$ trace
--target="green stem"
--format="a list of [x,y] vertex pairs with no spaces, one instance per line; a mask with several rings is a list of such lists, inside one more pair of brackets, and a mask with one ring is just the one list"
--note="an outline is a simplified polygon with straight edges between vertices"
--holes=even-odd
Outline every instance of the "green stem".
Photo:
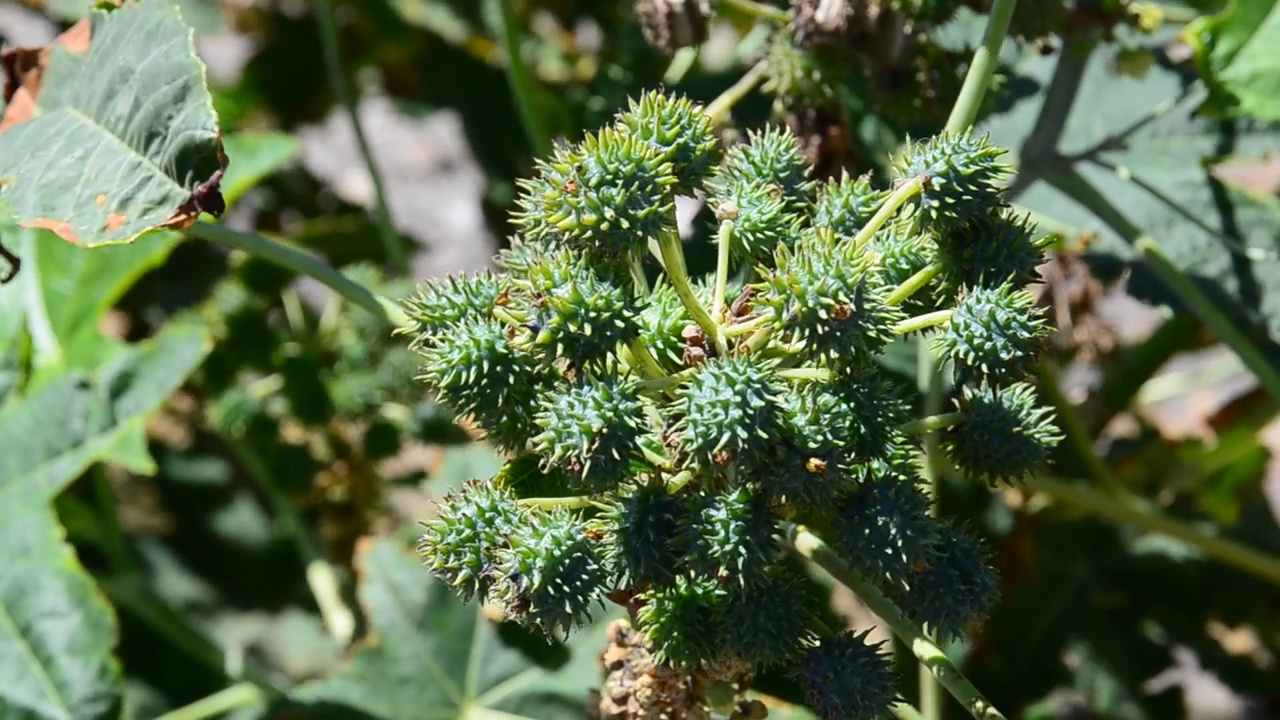
[[954,133],[962,132],[974,124],[994,73],[1000,49],[1005,39],[1017,0],[994,0],[982,44],[975,52],[959,95],[944,130]]
[[534,98],[534,84],[520,52],[520,34],[517,28],[517,21],[510,0],[489,0],[488,11],[494,22],[506,55],[505,71],[514,102],[532,149],[537,156],[548,156],[554,151],[551,136],[543,122]]
[[698,47],[684,47],[677,49],[662,79],[663,85],[672,86],[679,84],[696,62],[698,55]]
[[933,263],[918,271],[908,278],[885,299],[885,304],[889,306],[895,306],[899,305],[935,278],[943,269],[939,263]]
[[1175,538],[1199,549],[1206,556],[1260,578],[1280,587],[1280,559],[1226,538],[1210,535],[1189,523],[1166,516],[1144,502],[1125,503],[1082,485],[1044,477],[1031,477],[1024,481],[1025,486],[1056,501],[1118,524],[1126,525]]
[[905,423],[899,428],[904,435],[916,435],[928,433],[954,426],[963,422],[966,417],[961,411],[928,415],[919,419]]
[[1224,313],[1183,273],[1167,259],[1154,239],[1145,235],[1136,240],[1134,245],[1148,266],[1192,311],[1222,342],[1231,348],[1255,375],[1262,386],[1274,400],[1280,401],[1280,374],[1258,348],[1258,344],[1248,339]]
[[677,474],[668,478],[665,483],[668,494],[673,495],[677,493],[694,478],[694,474],[688,470],[684,470]]
[[[734,229],[733,220],[721,220],[716,240],[717,246],[717,263],[712,303],[711,316],[714,320],[720,321],[725,310],[725,297],[729,272],[732,236]],[[723,337],[723,327],[719,331]]]
[[627,263],[635,288],[635,292],[637,297],[647,296],[651,290],[642,264],[641,251],[634,251],[627,254]]
[[717,9],[735,11],[741,14],[756,18],[762,19],[784,25],[790,21],[789,13],[779,8],[752,0],[719,0]]
[[674,232],[663,232],[659,239],[659,247],[667,276],[685,308],[695,322],[709,338],[714,340],[718,351],[722,356],[727,354],[727,347],[716,323],[698,301],[690,282],[685,262],[684,253],[678,234]]
[[756,332],[773,320],[772,312],[767,312],[745,321],[734,323],[723,327],[723,333],[726,338],[732,338]]
[[824,368],[802,367],[781,370],[777,372],[778,376],[784,379],[804,381],[811,381],[826,382],[830,380],[832,376],[831,371]]
[[1058,376],[1057,368],[1047,359],[1042,359],[1037,366],[1042,388],[1047,399],[1057,415],[1060,426],[1092,481],[1097,483],[1110,493],[1115,494],[1124,492],[1123,485],[1119,479],[1102,460],[1094,449],[1091,437],[1074,405],[1062,391]]
[[640,370],[652,380],[660,380],[666,378],[667,374],[641,340],[637,338],[628,344],[632,357],[639,366]]
[[972,716],[984,720],[1004,720],[1004,716],[996,710],[955,666],[943,651],[888,598],[872,583],[865,580],[818,537],[802,526],[790,525],[787,529],[787,539],[794,551],[823,569],[836,580],[854,592],[873,613],[882,619],[899,638],[909,646],[915,656]]
[[688,368],[673,374],[641,381],[639,385],[641,393],[665,392],[678,386],[693,373],[694,368]]
[[870,241],[876,232],[894,216],[900,208],[921,192],[924,181],[920,178],[910,178],[900,183],[868,222],[859,231],[851,241],[852,249],[856,252],[865,247]]
[[189,235],[252,254],[302,275],[310,277],[327,286],[344,299],[366,310],[398,328],[409,329],[414,325],[398,304],[374,294],[313,254],[282,241],[255,234],[243,233],[220,225],[203,222],[198,222],[186,230]]
[[704,111],[713,126],[719,124],[725,120],[732,108],[756,87],[763,79],[768,67],[767,61],[762,60],[754,66],[729,88],[724,91],[707,106]]
[[353,637],[356,627],[355,615],[343,600],[341,586],[333,566],[325,560],[319,544],[311,535],[301,516],[285,494],[276,486],[272,473],[251,446],[238,438],[224,435],[223,439],[262,493],[269,501],[277,522],[282,525],[281,529],[292,541],[305,570],[306,579],[327,630],[344,647]]
[[527,507],[549,510],[558,508],[571,509],[579,509],[592,506],[594,500],[589,496],[568,496],[564,497],[523,498],[519,500],[518,504]]
[[[892,331],[898,335],[902,335],[946,324],[950,319],[954,311],[951,308],[932,312],[898,322],[893,326]],[[919,352],[927,352],[928,348],[922,344]]]
[[339,44],[339,35],[335,20],[332,0],[317,0],[316,13],[325,65],[330,84],[349,117],[360,154],[372,181],[375,198],[375,214],[382,243],[391,267],[397,275],[406,276],[409,271],[407,256],[399,234],[394,227],[382,178],[373,156],[359,116],[354,94],[348,84],[342,66]]
[[1252,341],[1248,339],[1185,274],[1169,262],[1161,250],[1157,241],[1137,228],[1113,203],[1073,168],[1066,166],[1044,171],[1044,179],[1076,202],[1089,209],[1136,249],[1146,264],[1160,280],[1184,302],[1193,313],[1229,347],[1255,375],[1262,386],[1272,398],[1280,401],[1280,375]]
[[925,715],[914,707],[904,702],[901,702],[891,706],[890,711],[899,720],[925,720]]
[[265,702],[265,695],[260,688],[250,682],[242,682],[160,716],[157,720],[202,720],[219,716],[234,710]]

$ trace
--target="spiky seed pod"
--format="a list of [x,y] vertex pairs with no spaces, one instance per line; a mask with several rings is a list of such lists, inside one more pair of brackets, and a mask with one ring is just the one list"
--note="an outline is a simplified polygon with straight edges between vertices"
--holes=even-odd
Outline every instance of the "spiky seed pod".
[[741,356],[711,359],[700,364],[679,390],[677,400],[669,407],[678,419],[672,428],[681,450],[691,455],[705,468],[725,467],[734,462],[749,463],[760,456],[764,446],[775,433],[779,425],[778,386],[769,367],[757,360]]
[[1043,253],[1034,240],[1034,230],[1028,217],[1017,217],[1008,211],[998,215],[979,217],[954,230],[940,234],[936,240],[937,261],[942,269],[940,276],[944,293],[954,295],[964,287],[996,287],[1006,284],[1023,286],[1037,279],[1036,267],[1043,262]]
[[671,164],[676,179],[675,190],[690,195],[701,186],[720,158],[720,148],[708,117],[703,108],[684,97],[677,97],[657,91],[649,91],[638,100],[630,100],[628,110],[619,114],[615,122],[619,129],[652,145],[663,160]]
[[723,493],[706,495],[688,514],[676,540],[676,547],[683,560],[683,566],[696,577],[718,578],[723,585],[750,586],[762,580],[776,550],[776,520],[764,498],[745,488],[736,488]]
[[874,188],[871,184],[870,176],[865,174],[854,178],[845,171],[839,179],[832,178],[819,185],[812,215],[813,227],[831,230],[839,239],[848,241],[855,237],[883,204],[889,195],[888,191]]
[[668,493],[666,487],[659,483],[648,483],[632,487],[610,505],[600,517],[598,524],[608,539],[606,551],[610,564],[618,575],[620,586],[666,585],[674,580],[679,562],[677,538],[687,518],[688,508],[683,500]]
[[779,187],[787,209],[797,213],[805,213],[809,206],[814,183],[810,176],[810,170],[803,157],[798,139],[789,129],[770,126],[763,131],[748,131],[748,141],[731,147],[726,153],[723,163],[708,181],[708,190],[714,195],[718,187],[731,183],[756,180]]
[[631,253],[643,250],[648,239],[656,237],[675,221],[672,190],[676,182],[671,165],[651,143],[614,127],[607,127],[587,136],[581,144],[557,148],[551,160],[538,160],[537,177],[519,182],[522,192],[513,219],[527,237],[535,241],[550,239],[601,260],[617,262]]
[[710,10],[710,0],[636,0],[634,8],[645,40],[653,47],[668,56],[680,48],[698,46],[706,40]]
[[915,572],[907,577],[908,588],[903,597],[903,608],[915,621],[934,632],[944,641],[965,636],[970,625],[986,617],[998,598],[998,576],[988,563],[987,553],[977,538],[961,526],[948,522],[940,522],[937,552]]
[[519,350],[508,340],[508,328],[495,320],[468,320],[422,352],[424,363],[421,377],[457,414],[473,417],[497,446],[511,450],[519,450],[537,430],[532,421],[538,407],[539,395],[554,381],[548,370],[530,354]]
[[682,330],[693,322],[678,295],[665,276],[660,276],[654,284],[646,303],[641,310],[638,319],[640,330],[640,340],[660,362],[667,361],[678,364],[682,362],[685,342],[681,335]]
[[849,28],[849,18],[852,12],[851,0],[792,0],[790,10],[790,25],[797,43],[813,46],[820,46],[838,43],[846,38]]
[[770,259],[776,247],[793,242],[801,230],[801,217],[790,211],[780,186],[757,179],[729,180],[715,185],[709,200],[718,218],[730,220],[734,223],[731,239],[731,252],[736,259],[752,263]]
[[797,43],[791,35],[786,33],[775,33],[767,51],[765,76],[761,88],[763,92],[774,97],[774,113],[779,116],[784,115],[788,108],[824,106],[835,98],[834,87],[838,87],[843,76],[842,68],[827,57]]
[[963,225],[976,218],[990,216],[1002,207],[1001,184],[1010,172],[1010,168],[999,160],[1005,151],[991,144],[986,135],[978,136],[967,130],[958,134],[945,132],[924,142],[915,144],[895,165],[895,176],[902,180],[919,179],[924,183],[919,199],[922,216],[930,228],[942,233]]
[[935,553],[938,540],[938,522],[930,513],[930,501],[918,486],[914,477],[893,474],[883,477],[875,477],[840,502],[836,509],[835,536],[831,541],[845,558],[869,578],[879,582],[896,582],[908,575],[916,563],[927,560]]
[[648,635],[653,652],[660,662],[691,670],[706,661],[715,659],[719,639],[718,634],[727,592],[712,578],[681,576],[671,585],[654,587],[641,594],[640,600],[643,604],[637,614],[638,627]]
[[848,450],[857,462],[864,463],[887,457],[898,448],[901,438],[900,428],[906,421],[906,404],[901,386],[895,384],[881,372],[869,366],[861,369],[854,375],[839,377],[829,384],[811,384],[806,391],[814,393],[814,411],[827,419],[832,435],[840,445]]
[[526,521],[513,496],[487,482],[472,479],[440,500],[438,516],[425,524],[425,531],[418,544],[418,549],[431,573],[448,584],[464,602],[488,593],[493,581],[491,573],[499,551],[506,546],[510,536],[523,530]]
[[633,290],[598,271],[584,259],[565,253],[557,253],[529,266],[526,277],[518,283],[531,295],[528,311],[533,346],[544,350],[549,360],[563,357],[575,367],[599,368],[614,354],[619,344],[629,342],[639,336],[638,311]]
[[900,699],[896,691],[896,679],[890,654],[883,651],[884,642],[870,643],[867,639],[870,630],[859,633],[849,630],[836,636],[821,639],[817,645],[806,652],[795,673],[805,689],[808,705],[824,720],[877,720],[890,715],[890,707]]
[[1022,478],[1044,465],[1050,451],[1063,437],[1054,424],[1053,409],[1039,405],[1034,386],[1026,383],[1018,383],[1005,387],[996,387],[985,383],[977,387],[966,388],[957,405],[965,415],[964,421],[948,429],[943,438],[943,445],[953,463],[969,477],[993,483],[999,481],[1012,482]]
[[503,280],[489,272],[485,271],[473,274],[454,276],[424,284],[414,296],[400,303],[414,326],[408,332],[414,335],[410,346],[415,349],[429,347],[466,320],[488,318],[507,284]]
[[794,659],[802,648],[812,643],[815,637],[809,627],[810,615],[805,605],[805,595],[795,574],[783,568],[775,568],[766,574],[750,588],[730,587],[725,603],[720,634],[720,653],[724,656],[737,659],[757,670],[785,663]]
[[560,466],[568,473],[575,490],[599,493],[615,489],[632,475],[631,460],[637,449],[638,440],[648,429],[644,407],[635,382],[612,377],[602,379],[586,378],[577,383],[557,385],[544,400],[534,423],[543,431],[532,439],[533,449],[553,464]]
[[804,390],[789,392],[784,398],[784,430],[774,456],[768,463],[770,474],[759,483],[760,487],[774,502],[804,509],[809,508],[829,511],[832,502],[850,488],[861,477],[850,461],[852,456],[841,445],[833,433],[821,402],[821,392],[811,387]]
[[941,357],[953,363],[959,381],[963,382],[972,377],[999,382],[1022,378],[1042,345],[1046,326],[1040,310],[1029,293],[1008,284],[995,288],[970,288],[956,305],[949,321],[943,330],[935,336],[933,345]]
[[848,366],[865,364],[894,338],[893,325],[904,317],[901,311],[884,303],[886,290],[871,272],[871,258],[866,255],[855,255],[851,246],[816,234],[808,234],[793,247],[780,246],[775,254],[775,271],[766,273],[759,286],[762,302],[771,308],[789,342],[804,342],[806,354]]
[[610,575],[602,556],[601,549],[588,532],[584,521],[568,510],[558,509],[537,513],[525,511],[526,526],[510,538],[508,546],[499,550],[492,572],[494,579],[490,597],[503,606],[509,618],[527,626],[538,628],[550,637],[564,638],[575,628],[591,620],[593,605],[603,607],[603,592]]

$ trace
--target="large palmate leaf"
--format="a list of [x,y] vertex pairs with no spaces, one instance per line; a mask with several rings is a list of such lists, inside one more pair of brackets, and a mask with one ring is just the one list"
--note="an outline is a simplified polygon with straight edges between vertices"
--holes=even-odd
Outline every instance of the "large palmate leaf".
[[1233,0],[1221,14],[1201,18],[1187,27],[1184,37],[1195,49],[1198,68],[1220,97],[1214,99],[1232,109],[1270,121],[1280,120],[1280,44],[1280,5],[1274,0]]
[[126,348],[94,371],[67,370],[41,387],[0,411],[0,438],[5,438],[5,449],[0,455],[0,507],[22,500],[49,500],[89,466],[121,443],[121,439],[144,424],[146,417],[168,397],[202,361],[210,347],[204,330],[175,323],[147,342]]
[[1088,250],[1099,268],[1134,270],[1131,293],[1160,303],[1174,300],[1139,262],[1131,245],[1142,234],[1153,238],[1167,257],[1240,322],[1269,331],[1272,339],[1280,338],[1280,286],[1269,280],[1280,276],[1276,239],[1280,229],[1280,213],[1221,185],[1211,172],[1213,163],[1229,157],[1259,157],[1280,148],[1280,134],[1251,120],[1212,120],[1195,112],[1207,94],[1204,87],[1176,69],[1157,63],[1136,75],[1119,72],[1138,47],[1157,57],[1168,37],[1130,39],[1127,51],[1118,44],[1100,44],[1085,55],[1071,45],[1050,59],[1030,54],[1015,68],[1023,81],[1036,84],[1045,91],[1013,100],[1009,108],[984,122],[994,142],[1021,152],[1018,177],[1011,193],[1016,202],[1078,229],[1099,231],[1099,239]]
[[585,716],[588,689],[599,684],[596,655],[603,646],[603,622],[580,631],[570,642],[574,650],[567,664],[553,671],[530,663],[521,653],[501,643],[496,628],[487,620],[479,604],[463,605],[445,584],[431,577],[407,549],[390,540],[380,540],[367,547],[359,557],[363,580],[360,592],[373,632],[340,675],[302,687],[295,696],[298,701],[328,708],[337,706],[387,720],[404,718],[437,719],[500,717],[508,719],[577,720]]
[[0,716],[8,720],[94,720],[117,717],[122,689],[119,667],[111,655],[118,634],[112,612],[62,536],[62,532],[51,512],[39,502],[25,502],[10,498],[0,504],[0,546],[5,547],[6,559],[0,566]]
[[192,33],[174,4],[165,0],[141,0],[113,10],[96,9],[45,49],[22,49],[6,52],[7,87],[16,87],[0,121],[0,198],[8,203],[23,226],[49,229],[65,239],[88,246],[131,241],[148,229],[189,227],[202,211],[220,213],[225,205],[217,187],[227,162],[222,150],[218,123],[205,82],[204,66],[195,54]]

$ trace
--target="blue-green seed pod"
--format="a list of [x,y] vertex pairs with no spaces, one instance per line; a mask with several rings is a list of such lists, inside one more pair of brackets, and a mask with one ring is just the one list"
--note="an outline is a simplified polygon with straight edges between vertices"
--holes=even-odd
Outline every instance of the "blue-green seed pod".
[[846,172],[839,178],[829,179],[818,187],[812,215],[813,227],[829,230],[842,240],[847,241],[852,240],[874,215],[889,196],[889,191],[872,187],[869,175],[853,177]]
[[811,170],[802,156],[798,139],[788,128],[771,126],[762,131],[748,131],[748,142],[732,146],[725,155],[724,163],[708,181],[708,190],[713,196],[719,187],[732,183],[741,183],[754,180],[778,187],[788,210],[797,213],[806,213],[810,205],[814,182],[811,178]]
[[603,608],[603,594],[610,575],[602,555],[602,549],[589,532],[585,522],[569,511],[558,509],[540,513],[526,512],[527,525],[509,539],[509,546],[499,550],[492,573],[494,580],[490,596],[503,606],[509,618],[527,626],[538,628],[549,637],[565,638],[573,629],[591,621],[593,606]]
[[551,160],[537,162],[538,177],[520,182],[522,192],[513,219],[529,239],[536,241],[547,239],[606,261],[615,261],[644,250],[648,241],[674,226],[673,188],[676,182],[671,165],[651,143],[612,127],[606,127],[575,146],[559,148]]
[[801,217],[789,209],[789,203],[780,186],[754,178],[739,180],[728,180],[713,187],[709,200],[719,219],[732,221],[731,255],[741,261],[752,262],[771,261],[775,248],[781,245],[794,243],[801,232]]
[[991,483],[999,481],[1012,482],[1027,476],[1044,465],[1052,448],[1061,440],[1062,435],[1055,425],[1052,409],[1039,404],[1034,386],[1023,382],[1004,387],[983,384],[975,388],[966,388],[958,404],[965,417],[964,421],[948,429],[943,436],[943,446],[954,464],[969,477]]
[[995,288],[971,287],[955,306],[950,320],[933,341],[934,347],[941,357],[953,363],[959,381],[964,382],[970,378],[989,379],[999,382],[1018,379],[1025,375],[1043,343],[1046,327],[1040,312],[1029,293],[1008,284]]
[[842,556],[869,578],[879,582],[894,582],[906,577],[917,563],[927,560],[935,553],[938,541],[938,522],[930,513],[930,502],[912,477],[893,473],[873,474],[864,485],[841,501],[836,508],[835,536],[831,540]]
[[639,599],[643,603],[637,615],[638,627],[647,634],[655,657],[661,662],[685,669],[692,669],[704,662],[716,659],[727,591],[713,578],[678,576],[672,585],[654,587],[641,594]]
[[602,514],[599,524],[607,538],[607,553],[611,564],[618,576],[620,586],[667,585],[674,581],[680,561],[677,549],[677,538],[687,519],[689,508],[682,498],[669,494],[666,487],[659,483],[647,483],[631,487]]
[[815,636],[808,624],[812,617],[805,606],[805,595],[798,578],[789,570],[780,567],[772,569],[751,587],[733,587],[729,590],[723,610],[719,652],[723,656],[736,659],[757,670],[787,663],[794,660],[803,648],[813,643]]
[[987,553],[977,538],[960,526],[947,522],[940,522],[937,552],[915,572],[907,577],[908,588],[903,597],[903,606],[908,615],[927,629],[936,633],[943,642],[965,636],[970,625],[985,618],[998,599],[998,576],[988,563]]
[[400,303],[414,325],[409,332],[413,334],[411,348],[420,349],[434,345],[441,337],[449,333],[467,320],[488,318],[508,283],[488,271],[468,275],[452,276],[439,280],[425,283],[414,296]]
[[632,476],[631,459],[638,451],[638,439],[649,430],[644,407],[634,381],[606,377],[602,379],[586,378],[577,383],[557,385],[542,401],[542,408],[534,420],[541,432],[531,440],[533,448],[550,463],[565,469],[577,490],[598,493],[614,490]]
[[993,288],[1008,284],[1019,287],[1035,281],[1038,277],[1036,269],[1044,260],[1043,253],[1035,241],[1035,230],[1028,217],[1018,217],[1007,211],[996,215],[978,217],[955,229],[938,235],[936,242],[937,261],[942,269],[939,278],[946,294],[953,295],[967,287],[982,287]]
[[821,639],[817,645],[807,651],[795,672],[806,691],[807,704],[824,720],[879,720],[890,715],[890,709],[899,699],[896,689],[897,679],[890,654],[883,649],[884,641],[872,644],[866,639],[870,631],[857,632],[850,630],[836,636]]
[[922,217],[928,227],[941,233],[963,225],[977,218],[991,216],[1003,206],[1000,194],[1002,185],[1011,169],[998,160],[1005,151],[989,143],[988,138],[967,130],[962,133],[943,133],[924,142],[915,144],[895,165],[895,177],[901,180],[919,179],[924,183],[919,199]]
[[630,287],[596,271],[589,262],[565,253],[558,253],[528,267],[526,276],[518,283],[531,295],[527,311],[532,331],[532,345],[543,352],[547,361],[563,357],[575,367],[599,368],[615,355],[618,346],[639,337],[639,311],[634,294]]
[[748,464],[761,456],[766,445],[775,434],[780,422],[778,401],[779,389],[769,368],[757,360],[741,356],[711,359],[701,364],[678,390],[678,398],[670,408],[678,419],[672,429],[677,436],[680,449],[689,454],[705,468],[723,468],[735,462]]
[[724,493],[704,495],[691,509],[677,538],[677,548],[683,560],[683,566],[694,576],[716,578],[723,584],[746,586],[755,584],[763,578],[777,551],[777,530],[776,519],[764,499],[745,488],[735,488]]
[[676,179],[675,190],[689,195],[704,182],[719,160],[720,150],[708,116],[702,107],[683,97],[679,97],[657,91],[643,93],[639,100],[630,99],[627,110],[617,116],[616,125],[619,129],[653,146],[662,159],[671,164]]
[[425,523],[425,531],[418,544],[418,549],[431,573],[448,584],[464,602],[486,594],[492,586],[492,570],[499,551],[507,545],[509,535],[523,531],[525,520],[513,496],[487,482],[472,479],[447,495],[438,503],[439,511],[437,517]]
[[655,283],[639,315],[640,339],[641,343],[648,348],[658,361],[678,365],[683,362],[685,342],[681,335],[685,327],[693,322],[675,290],[663,274]]

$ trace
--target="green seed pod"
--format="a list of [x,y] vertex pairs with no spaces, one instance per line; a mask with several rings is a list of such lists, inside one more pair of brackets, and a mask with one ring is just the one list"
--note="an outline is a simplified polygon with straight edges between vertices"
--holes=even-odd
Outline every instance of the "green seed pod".
[[509,541],[509,546],[498,551],[492,573],[494,580],[490,596],[503,606],[511,620],[539,629],[551,637],[563,638],[577,627],[590,621],[593,606],[603,607],[603,593],[610,574],[604,562],[599,545],[593,540],[584,522],[569,511],[557,509],[549,512],[526,514],[527,522]]
[[923,185],[919,198],[922,219],[928,226],[941,234],[979,218],[991,216],[1002,207],[1001,186],[1011,169],[997,160],[1005,151],[990,144],[986,136],[978,136],[969,131],[958,134],[945,132],[922,143],[915,144],[895,165],[895,177],[904,180],[919,179]]
[[587,378],[579,383],[558,385],[544,400],[534,423],[542,430],[532,441],[534,450],[567,472],[576,490],[598,493],[615,489],[632,476],[631,460],[638,450],[638,440],[648,429],[644,408],[634,382],[608,377],[604,379]]
[[425,524],[426,528],[417,547],[431,573],[448,584],[463,601],[469,602],[473,597],[486,595],[493,584],[492,570],[499,551],[506,546],[510,535],[523,531],[525,520],[514,497],[487,482],[472,479],[439,501],[439,515]]
[[824,638],[814,647],[808,650],[797,668],[796,675],[805,689],[808,704],[824,720],[877,720],[890,715],[890,707],[899,700],[896,688],[897,681],[890,654],[883,650],[884,641],[872,644],[867,641],[868,630],[858,633],[850,630],[834,637]]
[[775,536],[777,532],[776,520],[764,499],[745,488],[737,488],[724,493],[704,495],[691,509],[677,539],[677,548],[686,569],[694,576],[716,578],[724,585],[749,586],[761,581],[777,550]]
[[655,587],[641,594],[639,599],[643,603],[637,615],[639,629],[647,634],[655,656],[660,662],[691,670],[703,663],[716,659],[723,614],[727,592],[712,578],[678,576],[672,585]]
[[564,357],[575,368],[601,368],[615,355],[618,346],[639,337],[639,312],[633,291],[626,285],[596,271],[590,263],[565,253],[558,253],[528,267],[526,276],[518,284],[531,295],[527,312],[532,333],[532,345],[545,353],[544,362]]
[[603,513],[599,525],[609,540],[607,551],[611,566],[617,571],[620,586],[667,585],[674,581],[680,558],[676,549],[677,537],[687,518],[689,510],[684,500],[668,493],[664,485],[651,483],[631,487]]
[[795,574],[783,568],[774,568],[750,587],[732,587],[728,592],[723,609],[719,653],[723,656],[736,659],[757,670],[792,662],[804,647],[813,643],[815,635],[808,625],[811,619],[805,604],[804,592]]
[[1002,381],[1019,379],[1025,374],[1042,344],[1046,326],[1029,293],[1009,285],[991,289],[979,287],[969,289],[954,309],[950,320],[942,331],[935,336],[933,345],[940,356],[954,364],[958,381],[963,382],[972,377]]
[[801,231],[801,217],[790,211],[781,187],[756,179],[730,180],[714,185],[709,200],[718,218],[732,220],[731,253],[741,261],[754,262],[770,259],[778,246],[793,243]]
[[819,186],[813,212],[812,223],[815,228],[828,229],[843,241],[851,241],[875,214],[889,196],[889,191],[874,188],[871,184],[869,175],[862,175],[854,178],[846,172],[838,179],[829,179]]
[[741,183],[755,180],[778,187],[787,208],[795,213],[805,213],[809,207],[814,183],[810,176],[810,170],[801,153],[798,139],[789,129],[770,127],[761,132],[748,131],[748,142],[736,145],[729,149],[721,166],[708,182],[708,193],[715,195],[718,188],[730,183]]
[[519,182],[522,192],[513,219],[527,237],[533,241],[551,240],[606,262],[619,262],[630,254],[644,251],[647,239],[656,237],[674,223],[672,190],[676,182],[672,166],[653,144],[613,127],[607,127],[594,134],[588,135],[581,144],[557,149],[552,159],[537,161],[537,178]]
[[979,217],[952,231],[940,234],[936,240],[937,260],[942,269],[940,276],[946,294],[954,295],[964,287],[981,287],[992,288],[1007,284],[1022,286],[1032,282],[1037,278],[1036,268],[1043,262],[1043,253],[1034,241],[1034,230],[1027,217],[1018,218],[1007,211],[995,216]]
[[630,100],[628,110],[618,115],[615,125],[621,130],[648,143],[655,148],[662,160],[670,163],[676,179],[675,190],[689,195],[705,181],[720,158],[720,149],[709,118],[702,107],[683,97],[677,97],[656,91],[649,91],[638,100]]
[[470,275],[453,276],[424,284],[415,295],[400,303],[414,325],[413,329],[407,332],[414,334],[411,347],[417,349],[430,347],[465,321],[490,317],[495,304],[507,285],[503,280],[488,272],[481,272]]
[[903,597],[904,610],[917,622],[935,633],[944,641],[965,636],[969,626],[985,617],[998,598],[998,577],[988,563],[987,554],[977,538],[960,526],[945,522],[939,524],[939,540],[936,553],[914,573],[907,577],[908,588]]
[[1039,405],[1034,386],[1024,383],[1019,383],[1006,387],[997,387],[987,384],[974,388],[966,388],[958,404],[965,417],[964,421],[948,429],[944,436],[944,447],[953,463],[969,477],[992,483],[999,481],[1010,482],[1020,479],[1040,468],[1047,462],[1049,452],[1063,438],[1053,422],[1053,409]]
[[836,508],[837,518],[833,542],[842,555],[869,578],[881,582],[898,583],[911,572],[916,563],[929,559],[936,551],[938,540],[937,520],[930,515],[930,500],[921,490],[914,476],[893,473],[874,474],[862,487],[842,500]]
[[741,356],[709,360],[698,366],[688,380],[679,388],[677,400],[671,408],[678,419],[672,428],[678,439],[680,449],[690,454],[705,468],[724,468],[735,462],[748,464],[761,456],[764,444],[774,437],[780,422],[778,401],[779,390],[769,369],[758,361]]
[[678,295],[665,276],[660,276],[653,288],[639,316],[640,340],[660,362],[665,360],[678,365],[683,362],[685,343],[681,336],[682,330],[693,322]]

